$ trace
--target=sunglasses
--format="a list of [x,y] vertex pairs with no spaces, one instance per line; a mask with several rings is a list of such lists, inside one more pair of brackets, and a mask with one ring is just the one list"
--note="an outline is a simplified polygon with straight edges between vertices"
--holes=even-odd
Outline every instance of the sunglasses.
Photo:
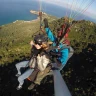
[[35,44],[42,45],[42,43],[37,41],[34,41]]

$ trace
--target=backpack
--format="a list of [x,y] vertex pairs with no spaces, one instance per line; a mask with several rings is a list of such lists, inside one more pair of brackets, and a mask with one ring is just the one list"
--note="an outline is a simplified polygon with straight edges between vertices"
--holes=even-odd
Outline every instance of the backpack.
[[70,43],[68,39],[68,33],[70,30],[70,24],[66,23],[64,23],[64,24],[60,26],[62,27],[57,29],[58,35],[57,34],[58,40],[57,39],[57,44],[58,46],[59,42],[62,42],[64,45],[64,43],[68,45],[70,45]]
[[[63,50],[64,49],[68,48],[69,52],[69,53],[67,61],[71,58],[74,53],[74,49],[70,46],[64,45],[59,51]],[[65,65],[63,65],[58,69],[62,70]]]

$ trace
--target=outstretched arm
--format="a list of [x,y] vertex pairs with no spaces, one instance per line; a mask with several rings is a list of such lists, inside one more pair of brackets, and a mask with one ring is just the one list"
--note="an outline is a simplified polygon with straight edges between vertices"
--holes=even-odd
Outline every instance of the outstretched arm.
[[49,39],[53,42],[57,41],[56,40],[56,38],[53,34],[49,28],[45,28],[45,31]]
[[49,39],[53,42],[57,41],[56,40],[56,38],[51,31],[48,25],[48,20],[46,18],[42,21],[44,21],[45,31]]

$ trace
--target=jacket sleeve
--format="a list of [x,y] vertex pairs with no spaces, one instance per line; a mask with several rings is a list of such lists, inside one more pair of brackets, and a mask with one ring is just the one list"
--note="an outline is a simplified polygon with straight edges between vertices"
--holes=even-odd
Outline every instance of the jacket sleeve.
[[45,55],[41,56],[37,56],[37,60],[38,68],[40,71],[44,71],[47,66],[50,62],[49,58],[45,57],[47,56]]
[[49,28],[45,28],[46,33],[49,39],[53,42],[57,41],[56,40],[56,38],[53,34]]
[[65,65],[67,62],[69,53],[68,49],[64,49],[61,51],[61,56],[57,59],[63,64],[61,65]]

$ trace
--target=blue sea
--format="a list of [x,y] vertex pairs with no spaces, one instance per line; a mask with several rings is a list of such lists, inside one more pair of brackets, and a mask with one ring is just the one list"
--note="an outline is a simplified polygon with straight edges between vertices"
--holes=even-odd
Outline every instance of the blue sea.
[[[11,23],[17,20],[24,20],[28,21],[29,20],[33,20],[37,18],[37,15],[35,15],[31,13],[30,14],[30,10],[38,10],[36,11],[40,10],[40,4],[39,0],[38,1],[26,0],[0,0],[0,25],[2,25],[6,24]],[[51,15],[53,15],[60,18],[61,17],[63,17],[69,14],[71,11],[63,7],[57,6],[52,4],[48,4],[43,2],[41,4],[41,9],[42,11],[47,13]],[[93,19],[86,16],[82,16],[84,15],[81,16],[75,19],[83,19],[81,18],[88,20],[95,22],[94,21]]]

